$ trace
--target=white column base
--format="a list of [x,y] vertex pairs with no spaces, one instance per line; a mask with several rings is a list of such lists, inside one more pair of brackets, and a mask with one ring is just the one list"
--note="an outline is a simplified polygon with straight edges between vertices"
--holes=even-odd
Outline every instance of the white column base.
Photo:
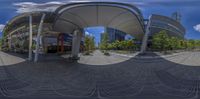
[[73,34],[72,47],[72,59],[74,59],[78,60],[79,59],[79,55],[78,57],[80,49],[81,37],[82,36],[80,31],[79,30],[75,30]]

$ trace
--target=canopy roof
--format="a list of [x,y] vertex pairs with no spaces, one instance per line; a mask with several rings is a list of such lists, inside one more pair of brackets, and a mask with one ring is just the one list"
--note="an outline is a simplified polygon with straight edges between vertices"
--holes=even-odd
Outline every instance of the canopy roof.
[[33,24],[39,24],[39,23],[41,19],[42,14],[45,13],[46,15],[46,17],[44,21],[46,23],[53,23],[55,18],[55,14],[51,12],[33,12],[29,13],[24,13],[16,16],[9,21],[6,25],[6,26],[3,31],[4,33],[8,33],[20,27],[21,26],[28,25],[29,23],[29,16],[32,15],[32,20]]
[[143,18],[140,11],[135,6],[127,4],[122,3],[104,2],[88,2],[86,3],[74,3],[65,5],[58,8],[55,13],[56,13],[57,17],[53,28],[57,31],[66,33],[70,33],[74,31],[75,29],[80,28],[81,29],[86,27],[97,26],[103,26],[112,28],[117,29],[141,39],[144,33],[144,23]]
[[44,21],[46,23],[52,23],[53,25],[53,30],[58,32],[67,33],[71,33],[76,29],[82,29],[87,27],[96,26],[103,26],[112,28],[117,29],[134,36],[135,37],[139,39],[143,38],[144,30],[144,23],[142,15],[138,8],[132,5],[128,4],[121,3],[107,2],[83,2],[79,3],[72,3],[61,6],[62,7],[57,8],[55,12],[34,12],[21,14],[15,17],[11,20],[8,23],[4,29],[4,32],[8,32],[13,30],[20,26],[25,24],[29,24],[29,19],[30,13],[33,17],[33,24],[38,24],[40,21],[42,13],[47,13],[46,17]]

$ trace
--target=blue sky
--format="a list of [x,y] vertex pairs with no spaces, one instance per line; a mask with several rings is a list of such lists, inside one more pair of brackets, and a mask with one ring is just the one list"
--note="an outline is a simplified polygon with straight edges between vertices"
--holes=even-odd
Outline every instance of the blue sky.
[[[0,0],[0,32],[6,23],[8,21],[13,17],[20,13],[35,10],[41,10],[41,5],[44,11],[45,10],[53,10],[58,6],[71,2],[96,1],[108,1],[125,2],[136,5],[141,11],[144,17],[144,18],[148,18],[150,14],[159,14],[167,16],[171,16],[172,12],[179,11],[182,15],[182,19],[181,23],[183,24],[186,29],[186,38],[191,39],[200,39],[200,12],[199,14],[200,8],[200,0]],[[102,31],[102,27],[98,27],[95,29],[90,29],[92,28],[87,29],[87,31],[93,33],[94,35],[98,34]]]
[[97,46],[98,44],[99,43],[101,39],[100,34],[103,33],[104,33],[104,27],[100,26],[96,26],[98,27],[91,27],[85,28],[85,34],[94,36],[95,38],[95,42]]

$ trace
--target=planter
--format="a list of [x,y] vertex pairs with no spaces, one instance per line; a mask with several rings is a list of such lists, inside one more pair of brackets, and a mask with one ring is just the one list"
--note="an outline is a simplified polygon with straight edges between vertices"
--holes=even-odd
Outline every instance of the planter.
[[110,56],[110,53],[106,52],[105,51],[104,55],[109,56]]

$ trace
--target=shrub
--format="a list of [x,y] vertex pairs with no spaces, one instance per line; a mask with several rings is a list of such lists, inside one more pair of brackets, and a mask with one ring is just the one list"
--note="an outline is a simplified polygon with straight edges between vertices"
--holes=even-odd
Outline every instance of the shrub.
[[109,56],[110,56],[110,53],[106,52],[105,51],[104,55]]
[[86,55],[90,55],[90,53],[91,52],[87,51],[83,54]]

